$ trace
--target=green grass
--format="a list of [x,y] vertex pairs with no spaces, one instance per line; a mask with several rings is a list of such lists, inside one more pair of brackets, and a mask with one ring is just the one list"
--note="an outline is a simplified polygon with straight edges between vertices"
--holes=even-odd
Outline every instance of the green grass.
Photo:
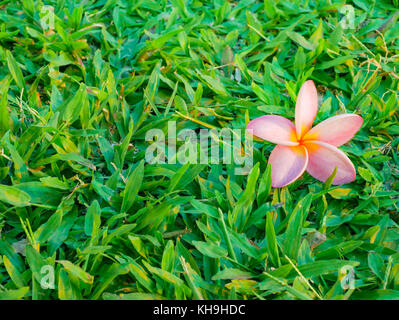
[[[399,299],[399,156],[398,90],[399,86],[399,1],[354,0],[345,2],[354,8],[353,28],[343,28],[342,1],[291,0],[235,1],[161,0],[11,1],[0,1],[0,298],[11,299]],[[221,128],[244,129],[249,120],[265,114],[278,114],[293,120],[296,95],[305,79],[312,79],[318,88],[320,105],[316,122],[343,112],[360,114],[364,120],[362,128],[350,142],[341,148],[352,159],[358,174],[354,183],[336,187],[323,184],[306,174],[290,186],[279,189],[271,188],[267,160],[274,145],[263,140],[254,143],[254,168],[249,176],[237,176],[230,165],[152,165],[145,162],[146,132],[153,128],[167,129],[167,121],[177,121],[179,129]],[[340,279],[354,266],[355,289],[343,289]],[[44,289],[41,284],[51,284],[52,266],[54,270],[54,289]],[[54,7],[47,20],[43,4]],[[50,22],[53,17],[54,29],[39,22]]]

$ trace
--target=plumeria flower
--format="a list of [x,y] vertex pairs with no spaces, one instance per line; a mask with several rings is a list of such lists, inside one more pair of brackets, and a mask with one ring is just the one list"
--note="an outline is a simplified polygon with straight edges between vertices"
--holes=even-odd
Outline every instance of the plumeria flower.
[[307,80],[302,86],[298,94],[295,110],[295,126],[289,119],[275,115],[265,115],[250,121],[247,126],[247,130],[255,136],[262,139],[277,144],[271,153],[268,162],[271,166],[272,187],[283,187],[295,181],[306,171],[312,176],[320,181],[325,182],[337,168],[336,174],[332,183],[338,185],[354,181],[356,174],[354,166],[346,154],[337,148],[349,141],[362,126],[363,120],[358,114],[341,114],[327,119],[312,128],[312,125],[318,111],[318,101],[317,92],[313,81]]

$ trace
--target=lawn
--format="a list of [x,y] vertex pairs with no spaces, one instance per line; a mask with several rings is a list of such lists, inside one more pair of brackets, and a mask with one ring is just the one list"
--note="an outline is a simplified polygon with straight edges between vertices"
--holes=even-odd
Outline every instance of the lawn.
[[[78,1],[2,0],[0,7],[0,299],[384,299],[399,299],[399,22],[399,1],[271,0],[211,1],[189,0],[90,0]],[[314,124],[346,112],[363,118],[363,125],[350,141],[338,148],[348,156],[356,171],[356,180],[340,185],[332,184],[336,171],[323,183],[306,172],[290,185],[272,188],[271,167],[267,162],[275,144],[244,133],[250,120],[266,115],[278,115],[294,121],[298,92],[306,80],[312,80],[318,92],[318,111]],[[237,144],[220,136],[212,147],[201,149],[199,137],[205,129],[218,134],[231,132],[241,139]],[[225,151],[224,147],[232,153],[219,161],[197,161],[204,151]],[[184,130],[195,136],[193,141],[173,136]],[[230,161],[234,156],[252,160],[246,166]],[[152,150],[159,158],[149,157]]]

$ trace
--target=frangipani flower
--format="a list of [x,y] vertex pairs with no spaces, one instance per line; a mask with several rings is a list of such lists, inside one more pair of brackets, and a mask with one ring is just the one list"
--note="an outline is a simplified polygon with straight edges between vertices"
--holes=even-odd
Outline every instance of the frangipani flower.
[[265,115],[250,121],[247,126],[247,130],[255,136],[262,139],[277,144],[271,153],[268,162],[271,166],[272,187],[283,187],[293,182],[301,176],[305,170],[312,176],[324,183],[337,167],[337,171],[332,183],[338,185],[352,182],[356,176],[355,168],[349,158],[338,147],[349,141],[362,126],[363,120],[360,116],[353,114],[341,114],[327,119],[312,128],[313,122],[317,114],[318,104],[317,92],[313,81],[309,80],[302,85],[298,95],[295,110],[295,125],[289,120],[281,116],[273,115]]

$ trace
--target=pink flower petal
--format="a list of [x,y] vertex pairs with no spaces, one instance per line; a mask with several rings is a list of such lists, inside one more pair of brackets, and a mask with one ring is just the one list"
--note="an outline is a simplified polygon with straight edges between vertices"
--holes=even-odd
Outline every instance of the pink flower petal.
[[315,178],[323,182],[325,182],[337,166],[337,172],[333,182],[334,185],[346,184],[355,180],[356,174],[355,168],[349,158],[340,150],[336,147],[320,141],[304,142],[304,144],[308,152],[309,162],[306,171]]
[[249,122],[247,126],[247,130],[255,136],[273,143],[290,146],[298,145],[298,142],[296,140],[295,126],[291,121],[283,117],[275,115],[265,115],[257,118]]
[[334,146],[338,147],[344,144],[350,140],[360,128],[362,126],[363,120],[361,117],[355,114],[343,114],[341,115],[334,116],[323,121],[314,127],[304,136],[303,140],[316,140],[325,142]]
[[307,80],[302,86],[298,94],[296,103],[295,112],[295,123],[297,135],[298,140],[310,129],[316,116],[318,109],[318,105],[317,90],[312,80]]
[[268,161],[271,165],[272,187],[282,187],[287,185],[293,182],[301,176],[305,170],[307,166],[308,162],[308,156],[306,148],[302,146],[297,146],[291,147],[287,146],[277,145],[271,153]]

